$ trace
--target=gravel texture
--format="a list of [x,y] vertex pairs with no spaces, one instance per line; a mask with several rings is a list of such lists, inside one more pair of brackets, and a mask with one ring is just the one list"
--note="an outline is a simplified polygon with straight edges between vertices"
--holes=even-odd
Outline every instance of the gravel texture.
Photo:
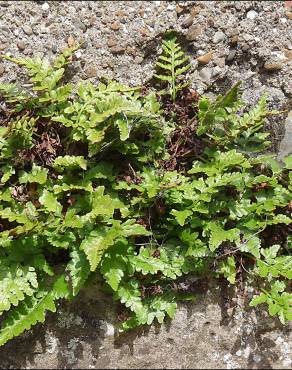
[[[79,78],[91,78],[95,80],[102,76],[108,76],[129,84],[141,84],[152,77],[154,61],[164,32],[170,29],[175,29],[189,53],[193,67],[191,74],[194,87],[201,93],[208,90],[213,83],[229,85],[240,79],[244,81],[247,90],[258,90],[265,87],[279,100],[291,97],[291,77],[292,41],[291,10],[285,2],[233,1],[187,1],[181,2],[149,1],[70,1],[0,1],[0,51],[13,56],[25,55],[29,56],[36,55],[51,58],[68,43],[69,37],[83,43],[82,49],[78,52],[73,66]],[[2,73],[2,79],[17,80],[18,70],[3,62],[6,74]],[[205,68],[199,64],[198,58],[212,51],[212,57]],[[206,78],[200,78],[202,69],[205,69]]]
[[[73,81],[79,79],[89,79],[94,82],[104,76],[132,85],[141,84],[151,79],[153,72],[153,65],[160,50],[161,39],[166,30],[174,29],[191,59],[192,69],[189,76],[193,86],[200,94],[204,93],[213,96],[219,92],[224,92],[238,80],[242,80],[245,91],[243,97],[251,105],[264,93],[268,93],[271,108],[291,110],[292,82],[292,29],[291,25],[292,15],[291,1],[183,1],[179,2],[169,1],[43,1],[0,1],[0,52],[13,56],[39,56],[51,59],[61,50],[73,41],[82,42],[82,47],[76,54],[72,67]],[[0,61],[0,81],[24,81],[25,77],[19,68],[6,61]],[[271,120],[275,139],[277,143],[283,135],[283,115]]]
[[[278,149],[280,141],[284,135],[284,123],[286,119],[286,134],[280,148],[279,158],[292,151],[291,113],[287,119],[288,111],[292,109],[292,26],[292,1],[286,1],[101,1],[0,1],[0,52],[14,57],[23,56],[39,56],[51,59],[63,48],[75,42],[82,42],[82,48],[76,53],[71,69],[74,81],[87,78],[96,83],[103,75],[131,85],[141,84],[151,80],[153,73],[153,65],[160,50],[161,39],[166,30],[175,29],[180,41],[190,57],[192,68],[189,75],[194,89],[211,97],[224,92],[239,80],[243,81],[244,99],[250,106],[264,93],[268,94],[270,108],[287,111],[280,115],[270,118],[268,124],[275,142],[274,149]],[[73,312],[60,313],[56,320],[52,315],[47,326],[40,327],[0,349],[0,368],[18,367],[25,368],[155,368],[291,368],[291,355],[287,329],[280,328],[274,322],[265,318],[258,321],[257,317],[240,310],[235,318],[231,320],[231,312],[224,316],[222,305],[216,305],[218,292],[201,297],[197,303],[182,306],[173,324],[163,326],[162,331],[152,327],[149,333],[134,332],[117,341],[113,336],[114,330],[108,315],[98,314],[105,310],[109,314],[113,309],[110,302],[81,300],[72,306]],[[25,76],[19,68],[8,62],[0,60],[0,82],[25,82]],[[96,309],[91,318],[90,307]]]

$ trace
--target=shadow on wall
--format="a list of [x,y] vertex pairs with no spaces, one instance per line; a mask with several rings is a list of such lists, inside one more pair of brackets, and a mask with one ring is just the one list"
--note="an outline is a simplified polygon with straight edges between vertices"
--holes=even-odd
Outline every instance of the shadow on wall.
[[[112,324],[116,318],[117,306],[112,304],[111,297],[100,293],[96,297],[96,290],[89,288],[77,298],[74,304],[62,303],[57,314],[49,314],[45,325],[38,325],[31,331],[11,341],[0,349],[0,368],[25,368],[29,367],[44,368],[128,368],[150,368],[157,367],[172,368],[172,364],[186,368],[194,366],[192,362],[194,355],[198,357],[198,368],[218,368],[238,364],[242,368],[274,368],[281,358],[275,342],[279,335],[289,335],[289,329],[281,327],[276,321],[266,317],[260,312],[248,309],[245,302],[235,301],[235,291],[223,281],[211,282],[195,281],[190,287],[197,296],[196,301],[182,304],[175,319],[162,325],[157,324],[150,327],[141,327],[124,334],[117,335]],[[217,360],[214,356],[214,361],[208,357],[211,351],[218,353]]]

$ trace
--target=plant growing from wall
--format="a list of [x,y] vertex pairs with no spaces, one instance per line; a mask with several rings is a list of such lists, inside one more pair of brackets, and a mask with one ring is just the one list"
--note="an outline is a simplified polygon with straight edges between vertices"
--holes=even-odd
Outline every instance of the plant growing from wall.
[[168,38],[162,41],[162,54],[160,55],[156,64],[157,69],[161,71],[159,74],[154,74],[155,77],[161,81],[166,83],[166,88],[160,91],[160,94],[166,94],[171,96],[172,101],[176,100],[178,92],[185,88],[188,84],[186,83],[184,78],[186,72],[192,67],[189,63],[189,59],[182,50],[180,46],[177,41],[176,37],[171,35]]
[[[32,87],[30,91],[11,84],[0,84],[0,93],[5,102],[0,129],[0,314],[2,318],[0,345],[45,320],[46,311],[56,311],[56,302],[61,299],[73,300],[93,274],[100,274],[116,300],[125,305],[125,320],[119,325],[122,331],[143,324],[150,324],[155,320],[161,323],[166,316],[173,317],[179,300],[190,299],[191,295],[178,283],[190,274],[223,276],[232,284],[236,284],[243,266],[252,282],[262,291],[252,299],[251,305],[265,304],[271,315],[277,315],[283,324],[291,318],[291,294],[289,287],[291,276],[291,155],[281,165],[270,155],[257,154],[269,145],[268,134],[263,132],[264,119],[268,113],[265,96],[253,108],[244,114],[238,114],[243,105],[240,99],[239,84],[213,102],[204,97],[191,101],[193,116],[189,119],[197,125],[193,135],[201,150],[188,156],[183,168],[169,168],[167,164],[172,155],[178,126],[184,127],[176,115],[170,121],[164,118],[164,106],[159,103],[155,91],[146,94],[113,81],[97,85],[80,82],[75,92],[72,84],[63,82],[65,70],[76,48],[66,49],[51,65],[47,60],[24,58],[5,58],[27,69]],[[184,84],[176,81],[189,67],[181,67],[187,61],[175,39],[169,39],[162,44],[165,56],[161,57],[158,66],[166,71],[168,86],[168,92],[176,104],[181,104],[177,94]]]

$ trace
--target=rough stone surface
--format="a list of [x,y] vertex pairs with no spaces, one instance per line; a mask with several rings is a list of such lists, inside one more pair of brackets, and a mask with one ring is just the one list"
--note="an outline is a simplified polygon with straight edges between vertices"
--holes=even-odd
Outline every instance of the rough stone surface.
[[213,39],[213,43],[217,44],[218,43],[224,40],[226,36],[225,36],[224,32],[220,31],[219,31],[215,33]]
[[278,159],[281,160],[286,156],[290,154],[292,154],[292,111],[290,111],[286,120],[285,129],[285,135],[280,144],[278,155]]
[[[208,288],[202,288],[203,282],[198,280],[196,301],[181,305],[173,321],[147,328],[140,328],[124,334],[118,334],[116,326],[117,307],[112,305],[111,298],[100,292],[97,285],[82,292],[74,303],[61,305],[57,314],[49,315],[45,326],[39,325],[31,331],[12,341],[0,350],[0,368],[38,368],[42,369],[53,368],[95,368],[142,369],[157,368],[210,369],[261,368],[287,369],[291,368],[291,332],[288,325],[284,327],[276,320],[272,319],[260,310],[248,309],[244,308],[244,298],[236,299],[231,289],[221,284],[217,286],[210,280]],[[252,293],[249,289],[246,294],[249,299]]]
[[256,11],[252,10],[248,11],[248,12],[246,16],[248,19],[254,20],[258,15],[258,13]]
[[[267,92],[274,91],[274,95],[269,94],[269,104],[272,109],[290,110],[291,105],[292,77],[291,60],[292,44],[291,7],[288,2],[220,1],[189,1],[173,2],[155,1],[151,2],[143,1],[135,2],[127,1],[105,2],[78,1],[72,2],[50,1],[46,2],[34,1],[2,1],[0,9],[0,52],[16,57],[36,55],[50,59],[54,58],[57,52],[66,46],[70,37],[83,46],[77,53],[71,68],[74,83],[81,78],[88,78],[88,70],[95,71],[89,74],[93,82],[97,82],[102,77],[114,78],[121,82],[137,86],[153,77],[153,67],[157,54],[160,50],[161,38],[166,30],[174,29],[190,58],[192,68],[189,73],[193,88],[200,93],[222,93],[239,80],[243,81],[242,87],[247,91],[247,104],[253,104],[259,97],[256,91]],[[16,66],[7,61],[3,61],[5,72],[0,77],[0,82],[17,81],[26,82],[25,73]],[[275,151],[284,134],[283,125],[285,114],[269,118],[269,126],[274,129]],[[198,58],[211,52],[214,57],[208,63],[209,73],[201,72],[205,65],[198,62]]]
[[[244,90],[243,99],[250,105],[254,104],[262,94],[268,93],[269,108],[287,111],[291,111],[292,81],[291,57],[292,49],[292,16],[291,1],[199,1],[136,1],[73,1],[0,1],[0,52],[14,57],[34,55],[51,59],[70,42],[82,43],[82,48],[76,53],[71,69],[73,80],[90,78],[93,83],[106,76],[131,85],[137,85],[151,79],[157,54],[160,50],[161,38],[166,30],[173,29],[177,32],[178,38],[189,56],[192,67],[189,74],[194,89],[211,97],[224,92],[240,79]],[[231,294],[225,294],[221,284],[198,296],[196,302],[182,305],[172,323],[120,335],[115,334],[116,307],[107,295],[99,295],[92,289],[83,293],[73,305],[64,304],[57,315],[49,315],[47,325],[39,325],[32,331],[0,348],[0,368],[239,368],[291,368],[291,334],[288,327],[282,327],[277,320],[272,320],[259,311],[242,308],[242,304],[237,301],[233,308],[228,308],[227,301],[233,302]],[[269,118],[267,127],[271,132],[275,151],[280,148],[279,160],[282,154],[291,152],[291,117],[286,120],[286,135],[284,128],[287,112]],[[26,82],[27,78],[21,69],[7,61],[1,61],[0,82]],[[198,58],[212,52],[212,57],[205,66],[198,62]]]
[[208,53],[203,55],[197,58],[198,62],[202,64],[208,64],[210,60],[211,60],[213,56],[212,52],[210,52]]

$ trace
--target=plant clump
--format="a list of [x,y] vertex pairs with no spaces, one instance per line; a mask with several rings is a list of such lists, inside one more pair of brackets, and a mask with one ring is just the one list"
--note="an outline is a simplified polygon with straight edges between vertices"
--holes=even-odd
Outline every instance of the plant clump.
[[287,157],[281,165],[271,155],[261,154],[269,146],[268,133],[263,132],[264,120],[268,113],[266,98],[262,97],[250,111],[244,111],[238,84],[214,101],[198,95],[183,79],[190,66],[175,37],[169,37],[163,43],[163,54],[158,58],[156,79],[162,82],[162,90],[132,88],[109,80],[96,86],[82,81],[74,92],[72,84],[64,82],[65,69],[77,47],[65,49],[51,65],[47,60],[26,58],[5,58],[27,69],[32,88],[28,90],[11,84],[0,84],[0,93],[4,103],[1,115],[0,140],[0,312],[2,319],[0,346],[44,319],[47,311],[56,311],[56,302],[61,299],[74,299],[93,274],[99,273],[115,299],[125,307],[119,326],[123,330],[173,317],[179,300],[191,299],[192,293],[179,282],[191,274],[199,276],[223,276],[233,285],[244,277],[257,286],[259,293],[251,301],[251,305],[266,304],[271,315],[277,315],[283,324],[291,318],[291,300],[290,283],[292,275],[291,236],[291,176],[292,157]]

